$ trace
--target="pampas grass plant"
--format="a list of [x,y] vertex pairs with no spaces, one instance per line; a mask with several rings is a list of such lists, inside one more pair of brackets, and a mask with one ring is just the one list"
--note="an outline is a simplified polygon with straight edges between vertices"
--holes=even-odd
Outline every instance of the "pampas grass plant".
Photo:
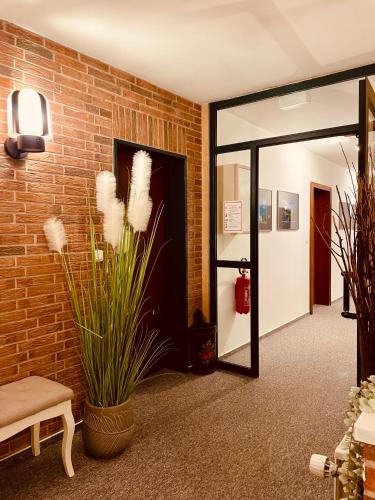
[[126,401],[151,368],[168,350],[167,342],[158,340],[158,330],[148,330],[145,320],[145,308],[147,300],[145,292],[150,274],[150,257],[161,213],[159,208],[147,238],[142,234],[148,227],[152,204],[149,195],[151,168],[151,158],[144,151],[136,153],[133,163],[132,180],[128,205],[132,204],[132,215],[125,216],[126,206],[115,197],[116,187],[115,177],[110,172],[102,172],[97,177],[97,209],[104,213],[104,223],[103,261],[97,261],[98,249],[98,240],[90,207],[90,244],[88,281],[82,281],[73,270],[68,252],[65,248],[66,240],[61,220],[49,219],[45,225],[45,233],[51,250],[60,252],[76,323],[80,333],[82,361],[87,385],[88,399],[91,404],[100,407],[108,407],[118,405]]

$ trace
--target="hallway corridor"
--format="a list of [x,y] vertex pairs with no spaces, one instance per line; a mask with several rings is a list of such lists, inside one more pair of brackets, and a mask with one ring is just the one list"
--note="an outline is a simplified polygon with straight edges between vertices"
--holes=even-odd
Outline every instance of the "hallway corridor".
[[332,498],[332,481],[324,481],[310,475],[308,469],[310,455],[314,452],[326,454],[331,457],[344,432],[343,418],[348,390],[355,382],[355,322],[340,317],[341,301],[330,307],[317,306],[315,313],[260,341],[260,378],[256,380],[219,371],[203,377],[173,373],[163,374],[143,384],[134,398],[137,430],[130,448],[121,456],[110,461],[98,461],[84,454],[79,431],[74,438],[73,457],[76,476],[68,480],[64,474],[59,455],[60,441],[45,444],[39,457],[32,458],[29,451],[0,464],[0,495],[3,500],[69,499],[194,500],[244,499],[257,500],[328,500]]

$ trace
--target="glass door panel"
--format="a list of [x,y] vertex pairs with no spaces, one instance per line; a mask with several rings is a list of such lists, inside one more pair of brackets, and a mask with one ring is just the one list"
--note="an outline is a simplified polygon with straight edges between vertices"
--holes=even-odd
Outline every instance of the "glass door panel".
[[255,282],[251,282],[250,273],[253,264],[254,252],[252,248],[257,242],[257,235],[252,240],[253,228],[257,226],[257,213],[254,213],[254,200],[252,194],[256,193],[257,177],[252,166],[253,152],[249,150],[217,154],[214,175],[215,222],[216,250],[215,267],[213,276],[215,293],[213,297],[214,309],[218,330],[218,367],[254,376],[258,376],[258,351],[257,312],[253,316],[251,312],[254,305],[256,311],[257,300],[252,301],[251,296],[257,297],[257,286]]
[[[251,299],[249,296],[249,312],[240,314],[236,310],[235,284],[240,275],[238,269],[226,268],[217,268],[217,291],[218,313],[217,323],[218,325],[218,357],[220,361],[230,363],[249,368],[251,367],[251,345],[250,341],[251,333]],[[248,273],[245,279],[249,277]],[[246,296],[243,301],[246,302]]]
[[240,261],[243,257],[250,262],[250,221],[251,185],[250,153],[248,150],[222,154],[217,156],[216,172],[217,178],[217,260]]

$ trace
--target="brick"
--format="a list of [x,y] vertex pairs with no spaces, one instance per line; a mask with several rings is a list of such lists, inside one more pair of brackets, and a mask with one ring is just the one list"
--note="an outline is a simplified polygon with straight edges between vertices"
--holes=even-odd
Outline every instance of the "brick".
[[53,80],[53,72],[50,70],[42,66],[33,64],[27,62],[21,61],[16,60],[15,64],[15,68],[20,70],[26,73],[47,79]]
[[365,488],[367,492],[370,492],[375,493],[375,469],[366,465],[365,472],[366,476],[365,483]]
[[109,71],[109,65],[100,61],[96,59],[83,54],[80,54],[79,58],[81,62],[88,65],[98,69],[102,71],[107,72]]
[[78,52],[75,50],[66,47],[62,45],[48,39],[47,40],[46,38],[45,43],[46,48],[50,49],[51,51],[56,52],[73,59],[78,59]]
[[56,333],[53,333],[45,335],[23,342],[19,343],[19,347],[22,352],[29,351],[33,349],[36,349],[41,347],[48,346],[55,343],[56,339]]
[[38,275],[49,274],[56,272],[61,272],[61,265],[59,264],[44,264],[46,265],[42,265],[30,267],[27,268],[27,275],[30,276]]
[[[73,79],[75,79],[85,83],[88,84],[92,85],[94,80],[93,76],[91,76],[83,72],[73,68],[66,66],[62,66],[62,71],[63,75],[65,75]],[[82,69],[85,70],[85,68]]]
[[364,448],[364,459],[366,460],[370,460],[374,462],[375,462],[375,446],[368,445],[366,444]]
[[43,45],[43,38],[40,36],[34,33],[24,29],[14,24],[10,23],[6,23],[5,28],[6,32],[7,32],[11,34],[15,37],[21,38],[23,39],[30,40],[31,42]]
[[18,38],[16,42],[17,47],[21,48],[45,58],[48,59],[52,60],[53,58],[53,53],[49,50],[42,46],[32,42],[24,38]]
[[[44,305],[55,303],[55,295],[37,295],[39,296],[29,297],[18,301],[17,306],[19,308],[23,311],[25,309],[29,309]],[[50,291],[52,291],[51,288]],[[38,313],[35,314],[38,315]],[[31,317],[33,316],[32,314]]]
[[0,74],[0,87],[3,87],[7,89],[12,89],[13,87],[13,83],[11,79],[10,78],[2,77]]
[[38,327],[30,329],[27,332],[27,339],[31,339],[39,337],[43,337],[51,333],[56,333],[62,330],[62,323],[58,322],[52,324],[52,323],[45,325],[42,326],[38,325]]
[[26,340],[26,335],[25,331],[20,333],[15,333],[7,334],[0,336],[0,346],[3,346],[9,344],[19,344],[21,341]]
[[10,45],[14,45],[15,43],[15,36],[12,35],[3,31],[0,31],[0,41]]
[[[24,234],[14,234],[14,232],[10,232],[9,234],[0,234],[0,245],[11,245],[15,244],[22,245],[31,244],[35,241],[33,236],[28,236]],[[24,226],[20,226],[24,231]]]
[[33,86],[42,91],[44,96],[51,100],[51,96],[48,95],[46,91],[53,92],[61,92],[61,86],[58,84],[47,79],[41,77],[28,74],[25,74],[24,77],[26,83]]
[[10,67],[3,64],[0,64],[0,75],[3,76],[11,78],[15,80],[22,80],[23,76],[22,72],[16,69]]
[[44,315],[48,315],[52,313],[60,312],[62,308],[61,304],[52,304],[50,305],[38,307],[35,306],[27,311],[27,317],[29,318],[33,318],[37,317],[39,318]]
[[37,358],[20,364],[19,370],[21,376],[25,376],[32,373],[37,374],[41,373],[37,370],[42,370],[50,365],[55,362],[55,354],[49,354],[49,355]]
[[65,87],[71,88],[84,92],[86,91],[87,87],[86,83],[82,83],[82,81],[62,75],[56,74],[55,77],[55,82]]
[[25,56],[25,61],[32,63],[35,65],[44,67],[55,72],[60,72],[61,70],[61,65],[54,61],[48,60],[45,58],[32,53],[26,53]]
[[26,253],[26,250],[24,246],[19,246],[11,245],[9,246],[0,246],[0,256],[13,255],[22,255]]
[[22,331],[36,326],[36,319],[25,319],[25,320],[9,323],[9,322],[5,325],[0,325],[0,334],[12,333]]
[[53,353],[57,353],[61,351],[64,347],[63,343],[52,343],[54,344],[45,345],[45,346],[32,349],[28,352],[29,358],[30,359],[38,358],[45,355]]
[[122,81],[134,83],[136,80],[136,78],[132,75],[124,71],[117,68],[111,67],[110,70],[111,74],[112,74],[118,78],[118,82],[120,86]]
[[107,72],[101,71],[98,70],[92,67],[88,67],[88,74],[99,79],[104,80],[106,81],[114,84],[116,81],[115,77]]
[[44,326],[57,323],[56,322],[56,314],[52,314],[50,315],[46,315],[38,318],[38,322],[39,326]]
[[[15,194],[15,198],[17,202],[22,202],[39,203],[37,204],[44,203],[49,204],[53,203],[54,199],[54,196],[49,194],[34,193],[26,192],[16,192]],[[16,223],[14,226],[17,227]]]
[[25,297],[26,293],[25,290],[17,289],[6,289],[0,291],[0,299],[3,300],[13,300]]

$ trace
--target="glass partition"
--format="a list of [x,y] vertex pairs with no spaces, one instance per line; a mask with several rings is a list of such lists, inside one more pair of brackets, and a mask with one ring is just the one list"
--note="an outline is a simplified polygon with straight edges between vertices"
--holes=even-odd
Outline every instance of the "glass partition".
[[358,79],[340,83],[262,100],[217,111],[217,145],[222,145],[268,138],[351,124],[358,122]]
[[[341,143],[350,162],[356,164],[358,131],[360,144],[365,142],[362,165],[369,162],[367,151],[374,158],[375,131],[375,107],[366,117],[366,136],[362,138],[358,125],[359,105],[358,83],[363,77],[365,67],[351,70],[223,101],[211,105],[211,131],[217,135],[211,142],[211,241],[216,243],[211,252],[211,319],[218,324],[218,353],[219,367],[257,377],[259,373],[259,337],[278,328],[292,319],[301,316],[308,303],[307,291],[298,289],[297,285],[308,280],[309,258],[308,208],[310,181],[334,187],[336,181],[327,177],[325,164],[336,165],[339,178],[344,173]],[[241,259],[249,261],[245,266],[251,274],[249,311],[242,314],[237,311],[236,294],[236,281],[240,275]],[[307,182],[305,169],[308,165],[314,171]],[[334,286],[333,295],[340,293],[335,275]],[[282,96],[292,88],[300,90]],[[375,83],[375,76],[369,76],[370,83]],[[298,300],[291,300],[291,290]],[[262,312],[259,326],[259,308]],[[240,152],[241,146],[249,148]],[[262,165],[259,170],[259,155]]]

